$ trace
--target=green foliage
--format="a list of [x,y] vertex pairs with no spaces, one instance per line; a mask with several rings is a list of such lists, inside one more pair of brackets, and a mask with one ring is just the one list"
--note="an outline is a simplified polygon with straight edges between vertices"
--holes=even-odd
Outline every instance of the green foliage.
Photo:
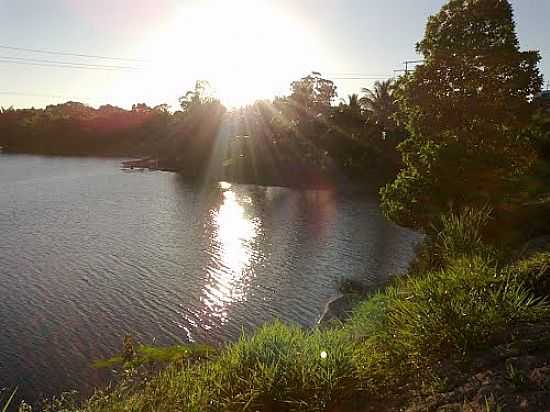
[[443,268],[447,264],[455,259],[463,257],[482,256],[487,260],[495,260],[499,257],[496,248],[487,244],[484,234],[489,223],[492,219],[492,210],[487,206],[477,208],[467,207],[457,212],[451,211],[439,217],[428,229],[424,240],[417,249],[415,258],[411,263],[409,270],[411,274],[420,273],[420,274]]
[[539,252],[529,257],[519,261],[510,267],[511,276],[515,276],[518,282],[521,282],[538,297],[546,297],[550,296],[550,254],[549,250],[544,252]]
[[97,109],[75,102],[68,102],[63,104],[50,105],[43,109],[28,109],[8,110],[0,113],[0,144],[5,151],[62,155],[78,155],[139,156],[154,155],[162,145],[167,144],[167,137],[171,116],[162,105],[152,108],[142,104],[135,104],[131,111],[108,105],[102,106]]
[[424,39],[416,46],[426,60],[413,73],[400,79],[394,93],[400,105],[402,118],[411,136],[399,146],[405,166],[395,181],[381,190],[383,205],[387,217],[400,224],[417,228],[427,228],[437,215],[450,207],[461,208],[467,205],[482,205],[488,203],[498,209],[512,202],[517,189],[512,183],[525,173],[533,163],[535,154],[523,131],[528,125],[535,107],[528,100],[540,90],[542,79],[536,66],[541,56],[536,52],[520,52],[510,3],[504,0],[472,1],[452,0],[437,15],[430,17]]
[[135,393],[120,387],[109,393],[98,393],[80,410],[85,411],[116,411],[121,410],[162,411],[232,411],[251,410],[312,411],[325,410],[336,402],[348,398],[354,389],[353,380],[354,367],[352,361],[354,344],[342,330],[332,330],[307,332],[297,327],[291,327],[276,323],[262,328],[251,337],[242,339],[226,348],[215,361],[201,363],[185,368],[174,366],[169,367]]
[[312,118],[326,113],[330,110],[332,101],[337,97],[336,87],[332,81],[323,78],[319,72],[313,72],[309,75],[291,83],[291,93],[288,99],[289,103],[293,106],[296,114],[303,121],[305,116]]
[[353,370],[352,359],[352,344],[341,331],[336,330],[305,332],[297,327],[289,327],[278,323],[261,329],[251,339],[244,339],[229,349],[219,360],[220,369],[215,381],[222,382],[233,382],[220,390],[222,410],[259,410],[324,410],[336,400],[345,398],[349,393]]
[[[186,176],[271,185],[294,186],[331,186],[344,175],[356,178],[370,177],[369,182],[390,181],[400,168],[400,159],[395,147],[402,138],[403,131],[392,128],[382,135],[389,118],[379,122],[374,117],[368,122],[358,95],[352,95],[348,102],[335,106],[336,88],[333,82],[314,72],[291,83],[289,95],[255,103],[229,112],[214,95],[208,81],[199,81],[179,99],[181,109],[171,114],[166,103],[152,108],[143,103],[133,104],[131,111],[105,104],[97,109],[75,102],[49,106],[44,109],[0,110],[0,144],[5,152],[18,152],[63,155],[80,155],[142,157],[158,160],[155,164],[164,169],[178,171]],[[379,112],[390,107],[374,100],[368,106],[380,119],[391,114]]]
[[472,256],[480,254],[486,247],[482,237],[482,231],[488,224],[491,218],[491,209],[487,206],[477,209],[471,207],[467,207],[458,213],[451,213],[441,216],[440,223],[440,228],[437,234],[438,253],[443,261],[449,261],[454,258],[465,256]]
[[391,302],[387,311],[388,328],[395,340],[393,344],[399,355],[405,354],[413,364],[419,365],[426,361],[454,355],[467,356],[474,350],[488,343],[491,337],[503,331],[516,320],[529,318],[539,303],[531,293],[493,265],[479,257],[458,260],[439,272],[429,273],[420,278],[412,278],[388,292]]
[[167,347],[161,347],[146,345],[139,345],[135,354],[130,360],[125,359],[121,354],[105,360],[98,360],[93,363],[93,368],[110,368],[120,365],[129,368],[136,368],[143,365],[158,363],[172,363],[186,361],[193,361],[205,359],[212,359],[216,353],[216,349],[210,346],[202,344],[186,344]]
[[366,110],[369,120],[375,124],[380,130],[382,132],[391,132],[396,130],[397,128],[394,118],[398,111],[398,107],[393,96],[393,89],[394,81],[390,79],[390,80],[379,82],[380,81],[375,82],[373,90],[365,88],[361,90],[365,95],[358,101]]

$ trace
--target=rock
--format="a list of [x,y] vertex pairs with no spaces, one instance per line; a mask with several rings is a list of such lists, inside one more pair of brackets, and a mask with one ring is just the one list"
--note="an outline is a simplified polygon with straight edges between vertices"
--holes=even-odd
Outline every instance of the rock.
[[334,321],[342,321],[346,319],[349,315],[356,301],[354,295],[348,295],[340,294],[330,299],[326,304],[318,322],[318,324],[322,326]]
[[527,258],[539,252],[548,251],[550,250],[550,236],[542,236],[534,238],[530,240],[525,244],[521,250],[520,254],[520,258]]
[[543,367],[534,369],[529,373],[528,378],[531,383],[542,389],[550,390],[550,366]]

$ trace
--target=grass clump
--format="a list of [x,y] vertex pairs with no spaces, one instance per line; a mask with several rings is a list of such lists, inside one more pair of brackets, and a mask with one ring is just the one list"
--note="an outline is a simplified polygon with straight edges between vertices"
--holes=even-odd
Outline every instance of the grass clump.
[[509,325],[518,320],[528,319],[542,306],[541,302],[533,297],[532,293],[507,273],[480,257],[460,258],[453,262],[446,268],[436,272],[431,272],[420,278],[411,278],[388,290],[389,304],[386,313],[386,325],[394,338],[392,345],[397,352],[406,356],[416,364],[422,363],[430,359],[452,355],[466,356],[474,350],[489,342],[490,337],[503,332]]
[[486,242],[484,233],[492,219],[492,209],[486,205],[480,208],[467,207],[458,212],[451,211],[441,216],[427,231],[424,242],[419,245],[415,258],[408,269],[410,274],[420,274],[437,269],[441,269],[454,260],[463,257],[481,256],[489,260],[498,259],[497,249]]
[[510,269],[511,275],[517,277],[517,281],[522,283],[537,296],[542,297],[550,296],[550,252],[546,251],[542,252],[538,252],[512,265]]
[[14,398],[17,391],[17,389],[16,389],[11,392],[11,394],[7,397],[8,398],[4,400],[3,397],[0,397],[0,411],[2,412],[6,412],[9,410],[8,409],[12,403]]
[[244,337],[221,352],[217,359],[187,367],[171,365],[137,391],[126,394],[120,386],[110,393],[99,393],[85,405],[82,411],[125,411],[129,410],[150,411],[239,411],[243,410],[304,411],[321,411],[351,396],[351,391],[355,391],[353,356],[354,344],[341,329],[305,331],[298,327],[284,325],[279,322],[263,327],[251,337]]
[[220,371],[217,382],[232,382],[232,385],[220,388],[220,406],[233,410],[256,410],[264,408],[275,410],[323,410],[337,400],[347,397],[354,370],[352,362],[353,345],[342,332],[336,329],[323,331],[306,332],[297,327],[288,327],[278,322],[262,329],[250,339],[243,339],[231,348],[219,359]]
[[216,349],[207,345],[191,344],[185,345],[176,345],[168,347],[160,347],[148,345],[139,345],[130,359],[125,359],[124,355],[118,355],[108,359],[95,361],[92,366],[96,368],[112,368],[116,366],[122,366],[127,369],[137,368],[143,366],[158,364],[199,361],[203,359],[212,359],[216,353]]

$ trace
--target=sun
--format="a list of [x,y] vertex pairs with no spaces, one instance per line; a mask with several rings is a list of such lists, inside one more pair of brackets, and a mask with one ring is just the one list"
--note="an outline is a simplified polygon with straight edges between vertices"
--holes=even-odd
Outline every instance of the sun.
[[175,81],[190,84],[196,80],[208,80],[216,94],[227,107],[235,107],[245,105],[262,98],[270,98],[277,94],[286,92],[291,81],[311,70],[312,60],[307,51],[312,51],[308,30],[280,7],[276,8],[272,2],[260,0],[202,0],[184,6],[168,25],[158,29],[162,35],[156,38],[154,61],[159,62],[155,73],[151,74],[161,87],[173,87]]

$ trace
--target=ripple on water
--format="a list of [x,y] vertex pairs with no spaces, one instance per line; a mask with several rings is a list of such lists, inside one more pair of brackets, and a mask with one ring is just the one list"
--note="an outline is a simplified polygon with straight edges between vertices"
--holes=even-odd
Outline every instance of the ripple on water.
[[227,184],[200,187],[170,173],[121,173],[118,160],[55,158],[0,155],[0,331],[0,387],[20,385],[20,393],[29,399],[74,388],[87,390],[106,379],[105,372],[90,369],[91,360],[107,357],[120,349],[122,337],[129,332],[143,343],[169,344],[192,341],[220,344],[275,318],[308,326],[314,324],[326,300],[335,292],[336,279],[356,275],[374,283],[403,269],[412,255],[417,235],[383,221],[375,199],[368,196],[339,194],[328,191],[307,191]]

